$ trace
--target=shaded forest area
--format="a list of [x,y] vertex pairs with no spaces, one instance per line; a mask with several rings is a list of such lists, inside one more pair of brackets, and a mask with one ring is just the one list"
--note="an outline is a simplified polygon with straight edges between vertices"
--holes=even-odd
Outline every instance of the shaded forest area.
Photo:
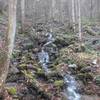
[[0,100],[100,100],[100,7],[99,9],[100,4],[100,0],[0,0]]

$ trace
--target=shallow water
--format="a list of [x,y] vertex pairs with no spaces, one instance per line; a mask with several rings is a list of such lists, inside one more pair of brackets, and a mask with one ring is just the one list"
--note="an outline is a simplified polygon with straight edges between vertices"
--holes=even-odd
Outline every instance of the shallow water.
[[66,89],[65,92],[67,96],[68,100],[81,100],[80,97],[81,99],[80,93],[79,95],[76,91],[77,87],[77,83],[74,77],[70,75],[68,75],[68,74],[64,76],[64,80],[66,85]]
[[38,56],[39,62],[42,66],[42,67],[46,73],[49,73],[50,71],[48,68],[49,59],[49,55],[47,51],[46,53],[43,49],[42,51],[38,53]]
[[53,42],[54,40],[54,39],[51,33],[48,33],[45,35],[49,37],[47,37],[47,41],[43,46],[41,52],[38,53],[38,57],[39,61],[42,66],[42,67],[46,73],[50,73],[51,72],[49,68],[48,70],[48,63],[50,62],[49,57],[50,59],[49,54],[49,53],[44,50],[46,46],[47,46]]

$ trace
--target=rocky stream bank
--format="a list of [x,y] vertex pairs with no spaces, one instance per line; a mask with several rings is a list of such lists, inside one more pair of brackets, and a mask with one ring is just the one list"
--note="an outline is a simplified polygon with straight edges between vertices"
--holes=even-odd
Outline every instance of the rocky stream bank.
[[66,33],[60,34],[56,34],[48,32],[49,33],[41,32],[35,32],[31,38],[26,36],[25,34],[18,34],[16,37],[16,45],[13,53],[13,57],[11,62],[10,67],[9,73],[6,81],[5,88],[2,94],[0,94],[0,100],[100,100],[100,54],[98,46],[99,46],[98,43],[100,43],[100,40],[98,39],[91,41],[84,40],[84,43],[79,43],[76,35]]

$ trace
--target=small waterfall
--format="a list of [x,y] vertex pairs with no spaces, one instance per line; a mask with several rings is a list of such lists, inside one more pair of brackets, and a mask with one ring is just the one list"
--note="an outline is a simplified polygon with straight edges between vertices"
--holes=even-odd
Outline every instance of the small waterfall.
[[[66,100],[80,100],[80,96],[76,91],[77,87],[77,83],[75,79],[72,75],[69,74],[71,73],[63,75],[64,80],[66,85],[65,94],[68,99]],[[43,70],[44,68],[45,73],[47,74],[51,72],[48,67],[48,63],[50,62],[49,57],[50,59],[49,54],[49,53],[44,50],[45,47],[54,42],[54,39],[51,33],[47,33],[46,36],[48,36],[47,41],[43,46],[41,52],[38,53],[38,58],[40,62],[40,65],[41,63]]]
[[54,39],[51,33],[48,33],[46,34],[47,38],[47,42],[43,45],[41,52],[38,53],[38,58],[40,62],[40,63],[42,66],[45,72],[46,73],[50,73],[51,72],[48,68],[48,63],[50,62],[49,57],[49,53],[44,50],[45,48],[45,47],[54,42]]
[[64,80],[67,88],[66,89],[65,91],[67,95],[68,100],[80,100],[80,96],[76,91],[77,87],[77,83],[74,77],[68,74],[64,76]]
[[45,52],[42,48],[42,51],[38,53],[38,58],[40,62],[39,62],[42,66],[45,72],[48,73],[51,71],[48,69],[49,57],[49,56],[48,52]]
[[47,43],[44,44],[44,47],[54,42],[54,39],[51,33],[47,33],[46,35],[48,38],[46,39],[48,39]]

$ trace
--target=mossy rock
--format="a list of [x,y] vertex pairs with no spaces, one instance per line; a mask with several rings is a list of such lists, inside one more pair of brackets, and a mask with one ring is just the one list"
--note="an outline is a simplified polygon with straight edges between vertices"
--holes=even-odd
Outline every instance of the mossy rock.
[[77,77],[79,80],[83,80],[85,78],[85,74],[83,73],[81,73],[77,75]]
[[7,89],[9,94],[14,95],[18,94],[17,93],[17,91],[16,87],[11,87]]
[[72,48],[75,48],[70,46],[66,48],[64,48],[60,50],[59,59],[57,59],[56,63],[58,63],[58,64],[62,62],[69,64],[73,64],[73,63],[77,65],[77,66],[81,68],[84,67],[88,66],[91,62],[92,64],[93,59],[97,58],[96,57],[96,54],[91,54],[84,52],[77,52]]
[[33,43],[25,43],[24,45],[23,43],[23,48],[24,50],[28,50],[33,48]]
[[85,50],[85,44],[75,43],[73,44],[72,44],[67,48],[71,48],[74,52],[84,52]]
[[95,77],[95,83],[100,86],[100,75],[99,75]]
[[19,68],[22,69],[26,69],[27,68],[27,64],[25,63],[23,63],[19,65]]
[[69,46],[71,44],[76,43],[74,42],[78,40],[77,39],[74,35],[60,34],[55,37],[55,42],[54,42],[57,46],[58,47],[62,47]]
[[62,78],[61,74],[57,71],[53,71],[47,75],[48,79],[56,79],[54,78],[58,79],[62,79]]
[[45,76],[45,73],[43,69],[39,68],[37,68],[37,70],[36,74],[39,76],[42,75],[40,76]]
[[87,82],[88,80],[91,81],[93,80],[93,74],[91,73],[81,73],[77,75],[77,78],[80,80]]
[[62,80],[56,80],[54,83],[54,85],[58,87],[62,87],[64,85],[64,81]]

